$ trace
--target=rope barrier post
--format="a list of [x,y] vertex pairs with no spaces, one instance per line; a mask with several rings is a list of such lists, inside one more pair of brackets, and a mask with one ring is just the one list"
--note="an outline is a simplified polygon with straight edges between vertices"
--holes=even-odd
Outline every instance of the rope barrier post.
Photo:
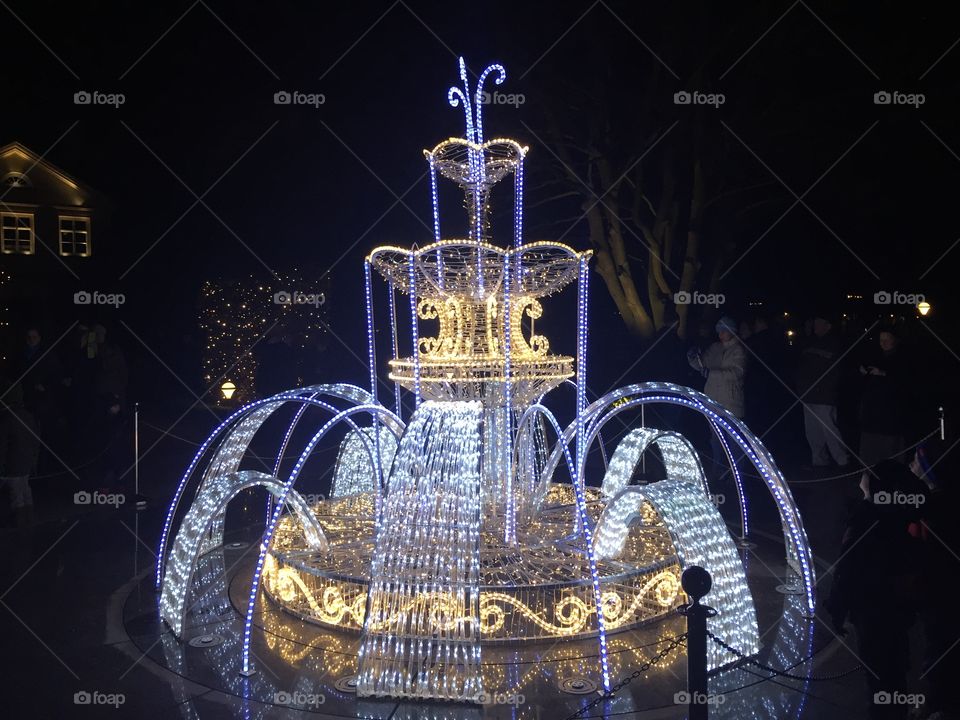
[[134,506],[137,511],[145,510],[147,504],[146,499],[141,495],[139,481],[139,472],[140,446],[139,429],[140,425],[139,416],[139,401],[134,404],[134,426],[133,430],[134,458]]
[[708,720],[708,701],[707,646],[707,619],[717,614],[713,608],[700,604],[700,600],[710,591],[712,584],[711,576],[703,567],[693,565],[685,569],[681,577],[681,584],[684,591],[693,601],[679,610],[687,619],[687,682],[688,720]]

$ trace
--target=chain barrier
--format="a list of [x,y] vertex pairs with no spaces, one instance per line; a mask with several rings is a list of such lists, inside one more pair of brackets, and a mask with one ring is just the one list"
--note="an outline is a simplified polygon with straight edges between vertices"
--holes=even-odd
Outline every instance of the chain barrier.
[[[190,445],[196,447],[200,447],[203,443],[196,442],[177,435],[171,432],[167,428],[166,430],[141,419],[140,424],[153,430],[158,431],[161,435]],[[274,462],[276,457],[262,457],[248,450],[245,457],[252,458],[257,460]],[[334,446],[312,451],[314,455],[320,455],[335,450],[339,450],[339,446]],[[282,456],[284,460],[299,458],[300,453],[295,453]]]
[[[837,673],[819,676],[807,675],[795,675],[787,671],[774,668],[763,664],[728,644],[708,630],[707,635],[715,643],[729,652],[735,655],[743,661],[773,675],[801,681],[827,681],[839,679],[862,669],[863,665],[859,664],[850,669]],[[811,655],[799,661],[796,665],[806,662],[812,659],[816,653],[811,653]],[[734,668],[726,668],[729,670]]]
[[[799,480],[787,480],[789,485],[804,485],[824,483],[859,476],[865,468],[860,464],[852,461],[850,468],[839,474],[823,477]],[[903,450],[883,459],[895,460],[911,450],[915,450],[917,446],[934,436],[940,434],[939,427],[924,436],[907,444]],[[707,466],[715,466],[729,473],[730,467],[729,462],[720,462],[707,455],[701,458],[701,462]]]
[[687,632],[672,638],[667,646],[638,668],[633,673],[622,680],[595,700],[592,701],[570,716],[565,720],[575,720],[581,717],[590,710],[604,702],[613,698],[620,690],[645,673],[654,665],[666,657],[671,652],[678,647],[685,644]]

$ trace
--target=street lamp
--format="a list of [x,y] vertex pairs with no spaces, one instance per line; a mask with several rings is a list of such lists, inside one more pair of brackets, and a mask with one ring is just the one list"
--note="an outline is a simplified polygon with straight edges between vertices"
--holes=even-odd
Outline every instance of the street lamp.
[[221,392],[225,400],[229,401],[232,397],[237,389],[235,384],[232,381],[228,380],[221,385]]
[[931,309],[931,304],[925,301],[921,301],[917,306],[917,309],[921,316],[927,316]]

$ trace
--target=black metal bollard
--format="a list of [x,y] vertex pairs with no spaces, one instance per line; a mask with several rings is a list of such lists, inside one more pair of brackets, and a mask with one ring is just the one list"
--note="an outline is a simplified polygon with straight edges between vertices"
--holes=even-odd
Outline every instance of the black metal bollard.
[[687,666],[688,720],[708,720],[707,634],[706,621],[717,613],[714,609],[700,604],[700,600],[710,591],[712,584],[711,576],[703,567],[691,566],[683,571],[681,579],[682,588],[693,601],[679,610],[687,619]]

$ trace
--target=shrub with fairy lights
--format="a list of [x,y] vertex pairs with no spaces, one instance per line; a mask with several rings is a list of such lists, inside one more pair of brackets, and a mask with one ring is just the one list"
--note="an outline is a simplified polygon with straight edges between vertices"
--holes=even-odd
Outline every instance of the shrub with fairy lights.
[[281,343],[294,360],[285,379],[301,386],[309,370],[310,357],[325,346],[327,302],[329,284],[326,279],[310,280],[305,272],[294,270],[266,280],[251,276],[239,279],[205,281],[201,289],[199,307],[199,326],[205,341],[202,361],[204,383],[219,399],[223,383],[233,383],[235,388],[229,400],[243,402],[257,396],[258,368],[265,348]]

